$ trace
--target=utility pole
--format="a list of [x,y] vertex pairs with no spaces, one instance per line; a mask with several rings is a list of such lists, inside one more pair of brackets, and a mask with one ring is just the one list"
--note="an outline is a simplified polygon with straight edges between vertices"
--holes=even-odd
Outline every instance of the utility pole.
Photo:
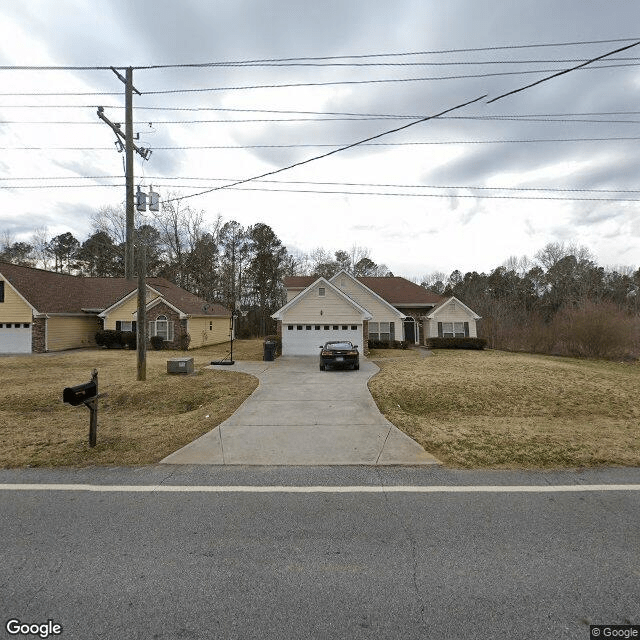
[[140,93],[133,85],[133,68],[127,67],[124,77],[114,67],[110,68],[125,85],[125,129],[123,133],[120,123],[114,123],[105,116],[103,107],[98,107],[97,115],[102,120],[113,130],[117,137],[116,145],[119,151],[125,150],[126,213],[125,279],[134,280],[134,244],[135,222],[134,183],[133,158],[135,150],[143,159],[148,160],[152,151],[143,147],[139,147],[134,143],[133,124],[133,92]]
[[137,234],[138,244],[138,255],[137,314],[137,331],[136,335],[137,363],[137,381],[146,381],[146,243],[139,230]]
[[[147,244],[143,233],[138,229],[137,234],[138,258],[137,273],[138,277],[137,284],[137,331],[136,335],[137,355],[137,381],[146,381],[146,339],[147,333],[146,310],[146,281],[147,259]],[[153,191],[153,187],[150,187],[149,196],[149,211],[154,212],[159,211],[159,194]],[[137,209],[142,212],[147,210],[147,195],[138,188],[137,198]]]
[[[133,81],[132,83],[133,71],[129,66],[126,70],[125,87],[125,165],[126,187],[126,238],[125,261],[125,278],[129,280],[133,280],[134,274],[134,244],[133,240],[135,224],[134,221],[134,204],[133,147]],[[121,80],[123,77],[118,74]]]
[[[144,160],[148,160],[151,154],[151,149],[137,146],[134,142],[133,123],[133,91],[141,95],[133,85],[133,70],[130,66],[126,69],[124,78],[114,67],[110,68],[125,85],[125,130],[123,134],[120,123],[115,123],[105,116],[103,107],[98,107],[97,114],[117,135],[116,144],[119,152],[125,150],[126,219],[125,272],[125,279],[134,281],[135,243],[133,238],[136,234],[135,225],[134,178],[133,164],[135,150]],[[137,321],[136,341],[137,361],[137,381],[146,381],[146,245],[141,233],[137,233],[138,242]],[[151,190],[149,197],[150,202],[149,207],[151,211],[159,211],[159,195]],[[145,211],[147,196],[138,189],[138,210]]]

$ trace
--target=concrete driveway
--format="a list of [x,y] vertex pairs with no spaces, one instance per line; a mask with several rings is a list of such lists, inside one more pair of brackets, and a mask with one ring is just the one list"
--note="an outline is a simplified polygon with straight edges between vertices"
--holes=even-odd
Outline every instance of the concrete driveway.
[[213,430],[160,461],[169,464],[262,465],[426,465],[439,463],[436,459],[424,451],[422,447],[386,420],[376,407],[366,382],[378,371],[378,367],[362,357],[359,371],[320,371],[316,357],[282,357],[273,362],[238,362],[230,366],[213,366],[214,369],[245,372],[258,377],[260,385],[233,415]]

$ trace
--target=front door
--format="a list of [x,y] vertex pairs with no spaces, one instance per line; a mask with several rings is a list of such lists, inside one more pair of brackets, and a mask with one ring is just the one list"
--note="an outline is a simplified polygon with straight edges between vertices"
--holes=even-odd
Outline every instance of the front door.
[[404,320],[404,339],[413,345],[415,342],[415,320],[409,317]]

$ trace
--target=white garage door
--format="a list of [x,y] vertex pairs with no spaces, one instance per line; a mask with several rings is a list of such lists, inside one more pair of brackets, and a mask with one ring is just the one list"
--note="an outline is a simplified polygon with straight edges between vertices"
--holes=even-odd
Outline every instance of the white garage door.
[[363,353],[362,324],[346,325],[316,325],[283,323],[282,330],[282,355],[319,355],[319,346],[330,340],[348,340],[359,347],[359,352]]
[[31,323],[0,323],[0,353],[31,353]]

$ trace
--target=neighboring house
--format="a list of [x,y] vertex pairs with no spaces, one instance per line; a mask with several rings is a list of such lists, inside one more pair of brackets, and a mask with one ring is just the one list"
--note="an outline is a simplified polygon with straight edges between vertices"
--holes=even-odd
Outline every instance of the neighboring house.
[[316,355],[320,345],[329,340],[347,339],[358,345],[366,352],[368,340],[397,341],[406,340],[413,344],[425,344],[428,338],[439,336],[477,336],[476,322],[480,317],[454,297],[446,299],[402,277],[355,277],[343,270],[330,279],[301,276],[283,278],[287,293],[287,303],[272,316],[278,323],[278,333],[282,338],[282,354],[287,355]]
[[[0,262],[0,353],[40,353],[95,345],[95,333],[101,329],[136,330],[137,283],[123,278],[91,278],[74,276]],[[190,348],[223,342],[229,339],[230,312],[220,305],[209,303],[161,278],[147,278],[147,319],[150,336],[161,335],[169,348],[180,346],[181,335],[188,333],[191,337]]]

